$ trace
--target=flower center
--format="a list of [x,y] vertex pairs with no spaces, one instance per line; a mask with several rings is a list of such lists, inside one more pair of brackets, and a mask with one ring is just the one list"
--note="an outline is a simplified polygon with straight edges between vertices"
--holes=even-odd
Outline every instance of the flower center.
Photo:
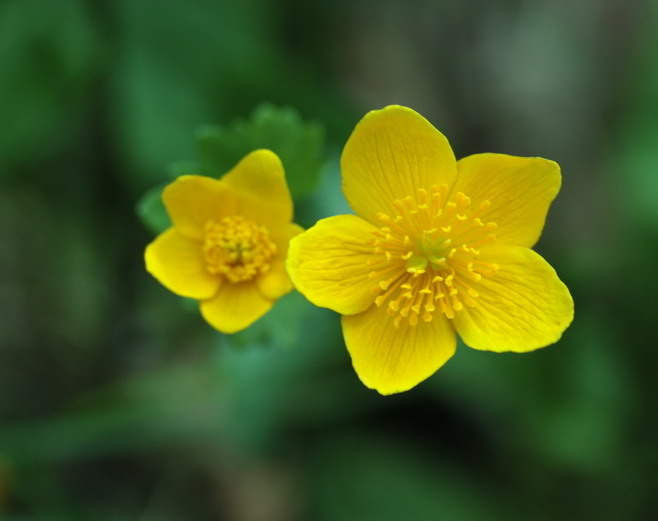
[[478,294],[471,284],[484,277],[492,277],[498,269],[497,265],[479,260],[481,246],[495,241],[496,223],[481,221],[480,216],[492,205],[488,200],[473,208],[469,197],[459,191],[449,201],[447,185],[433,185],[430,190],[418,189],[415,198],[411,196],[392,202],[399,214],[391,217],[381,212],[377,217],[384,226],[372,234],[376,237],[371,242],[374,256],[367,262],[374,269],[368,276],[381,280],[372,290],[378,294],[374,302],[378,306],[386,305],[386,312],[393,317],[396,328],[405,320],[412,326],[417,325],[419,318],[427,322],[431,321],[435,312],[439,312],[451,319],[465,306],[476,307]]
[[222,274],[232,283],[250,280],[256,276],[267,272],[270,268],[270,260],[276,252],[276,245],[270,240],[268,229],[240,216],[224,217],[217,222],[212,220],[207,222],[205,228],[205,239],[203,248],[207,271],[212,274]]

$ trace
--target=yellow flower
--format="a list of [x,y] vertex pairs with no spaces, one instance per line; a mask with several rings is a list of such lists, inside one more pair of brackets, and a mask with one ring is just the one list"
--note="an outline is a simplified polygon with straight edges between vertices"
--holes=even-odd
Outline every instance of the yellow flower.
[[342,314],[343,335],[356,372],[365,385],[385,395],[408,390],[431,375],[455,353],[457,332],[468,346],[481,350],[526,352],[557,341],[573,318],[573,299],[551,266],[530,248],[538,241],[550,205],[561,185],[560,166],[549,160],[487,153],[470,156],[457,162],[446,138],[419,114],[406,107],[390,106],[366,115],[348,140],[341,159],[344,195],[357,214],[325,218],[291,242],[287,267],[296,288],[312,302]]
[[292,222],[293,208],[282,165],[278,157],[270,150],[257,150],[248,155],[220,180],[196,175],[182,176],[166,187],[162,197],[173,226],[161,234],[145,249],[146,269],[167,288],[178,295],[199,300],[201,313],[207,322],[223,333],[234,333],[247,327],[269,310],[277,299],[290,291],[292,286],[284,265],[290,239],[304,230]]

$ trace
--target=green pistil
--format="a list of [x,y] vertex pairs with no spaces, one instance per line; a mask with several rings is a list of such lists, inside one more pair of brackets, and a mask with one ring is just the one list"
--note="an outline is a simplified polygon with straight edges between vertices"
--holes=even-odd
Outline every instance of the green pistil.
[[437,271],[445,268],[446,264],[446,253],[451,243],[451,240],[441,237],[432,237],[428,234],[424,234],[420,242],[419,248],[425,262],[423,269],[429,264],[432,269]]
[[406,267],[407,271],[411,273],[416,272],[423,272],[427,266],[429,261],[426,256],[422,255],[412,255],[406,262]]
[[429,261],[430,265],[433,270],[438,271],[444,269],[446,266],[446,259],[444,256],[432,255],[430,256],[429,257]]

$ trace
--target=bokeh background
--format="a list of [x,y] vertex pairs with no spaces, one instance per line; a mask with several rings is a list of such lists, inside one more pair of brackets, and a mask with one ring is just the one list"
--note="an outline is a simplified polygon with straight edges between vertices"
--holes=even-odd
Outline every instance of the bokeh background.
[[[658,262],[658,4],[650,0],[358,1],[308,2],[301,0],[2,0],[0,8],[0,520],[226,521],[647,520],[658,518],[657,328]],[[242,334],[227,338],[209,329],[191,304],[166,291],[144,271],[142,254],[154,231],[143,218],[143,194],[167,182],[180,162],[199,160],[199,129],[208,123],[229,130],[264,104],[294,109],[314,130],[322,166],[311,190],[296,190],[297,221],[305,226],[347,208],[340,192],[338,158],[351,129],[366,111],[396,102],[417,109],[448,136],[458,157],[485,151],[551,158],[563,166],[563,186],[537,248],[556,268],[576,299],[576,320],[557,345],[525,355],[476,352],[463,346],[441,371],[408,393],[384,398],[362,386],[351,369],[335,313],[314,308],[295,292],[280,301],[269,316]]]

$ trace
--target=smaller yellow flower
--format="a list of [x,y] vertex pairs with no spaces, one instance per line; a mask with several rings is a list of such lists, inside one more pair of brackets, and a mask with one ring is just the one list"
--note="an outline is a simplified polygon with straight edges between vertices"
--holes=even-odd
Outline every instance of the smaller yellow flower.
[[224,333],[233,333],[246,328],[268,311],[276,300],[290,291],[292,286],[284,265],[290,239],[304,230],[292,222],[293,207],[282,164],[277,155],[268,150],[258,150],[249,154],[236,166],[219,180],[208,177],[192,175],[182,176],[165,188],[162,197],[173,226],[161,234],[145,249],[146,269],[167,288],[178,295],[199,300],[201,313],[209,324]]

